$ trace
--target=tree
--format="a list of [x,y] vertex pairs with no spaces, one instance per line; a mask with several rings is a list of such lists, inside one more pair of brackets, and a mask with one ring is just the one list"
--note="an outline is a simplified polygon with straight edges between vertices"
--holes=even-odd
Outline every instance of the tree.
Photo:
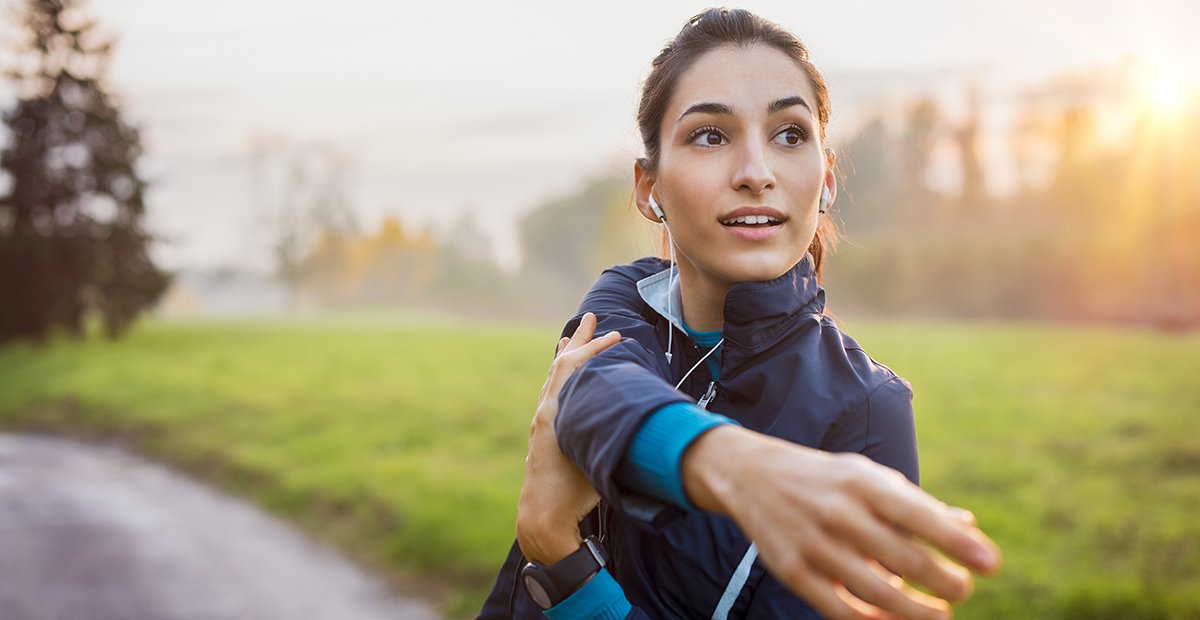
[[985,210],[988,201],[985,172],[979,152],[979,138],[981,122],[981,104],[978,90],[972,88],[968,95],[968,116],[953,134],[958,147],[962,180],[959,198],[959,206],[961,214],[978,214]]
[[839,187],[838,197],[834,207],[834,215],[845,225],[847,233],[851,235],[889,228],[896,214],[895,209],[897,186],[895,158],[893,154],[893,138],[889,134],[882,115],[876,114],[870,118],[850,140],[839,148],[837,165],[844,175]]
[[135,165],[142,152],[138,130],[126,122],[103,84],[114,40],[98,32],[96,22],[84,16],[77,0],[28,0],[23,7],[23,42],[7,75],[16,83],[19,95],[15,108],[2,116],[12,135],[0,156],[0,168],[9,178],[7,194],[0,198],[0,309],[0,341],[21,337],[41,339],[54,327],[62,327],[79,336],[87,313],[98,312],[110,337],[118,336],[140,312],[153,305],[167,288],[168,276],[154,265],[147,251],[153,238],[143,227],[145,183]]
[[906,115],[904,129],[899,138],[899,156],[902,168],[899,190],[906,207],[925,208],[932,195],[927,179],[932,163],[935,144],[944,126],[941,109],[935,99],[926,97],[918,100],[911,106]]
[[358,226],[347,188],[351,162],[349,157],[334,145],[315,143],[302,143],[277,136],[255,136],[250,145],[250,164],[259,221],[270,244],[271,257],[277,276],[289,289],[292,306],[297,305],[306,277],[306,262],[315,245],[322,239],[349,238],[356,235]]
[[603,269],[612,265],[630,261],[653,250],[653,229],[631,206],[632,187],[625,176],[610,176],[593,179],[574,193],[547,202],[523,217],[517,226],[523,256],[520,276],[526,299],[537,299],[530,312],[562,313],[571,311]]

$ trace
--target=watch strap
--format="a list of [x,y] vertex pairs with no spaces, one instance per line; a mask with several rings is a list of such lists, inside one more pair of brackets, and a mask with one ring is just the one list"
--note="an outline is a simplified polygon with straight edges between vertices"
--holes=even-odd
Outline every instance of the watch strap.
[[608,564],[607,553],[594,537],[590,537],[581,544],[579,548],[558,562],[551,565],[543,565],[533,562],[528,563],[523,571],[523,578],[532,578],[541,583],[549,599],[549,607],[556,605],[579,589]]

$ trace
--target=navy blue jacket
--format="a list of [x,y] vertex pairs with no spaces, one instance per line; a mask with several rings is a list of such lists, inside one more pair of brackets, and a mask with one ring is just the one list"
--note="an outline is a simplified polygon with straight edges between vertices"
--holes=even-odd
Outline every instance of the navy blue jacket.
[[[596,531],[603,511],[605,544],[613,560],[609,568],[635,608],[630,617],[710,619],[750,544],[731,519],[702,512],[688,512],[622,486],[619,470],[634,435],[648,415],[672,402],[694,402],[707,389],[711,376],[700,368],[676,391],[673,386],[699,359],[701,352],[669,319],[655,291],[663,292],[668,262],[653,257],[606,270],[585,298],[576,317],[562,331],[570,336],[585,311],[598,315],[597,336],[616,329],[623,340],[584,364],[565,384],[559,396],[557,430],[560,447],[579,467],[605,500],[580,527],[585,536]],[[808,255],[784,275],[769,282],[739,283],[725,297],[722,355],[716,396],[707,409],[732,418],[747,428],[828,452],[859,452],[918,481],[918,468],[910,385],[870,357],[824,313],[824,291],[818,284]],[[819,617],[755,562],[727,612],[730,618]],[[541,613],[515,579],[524,559],[514,544],[479,618],[541,618]],[[676,329],[671,363],[664,357],[670,329]]]

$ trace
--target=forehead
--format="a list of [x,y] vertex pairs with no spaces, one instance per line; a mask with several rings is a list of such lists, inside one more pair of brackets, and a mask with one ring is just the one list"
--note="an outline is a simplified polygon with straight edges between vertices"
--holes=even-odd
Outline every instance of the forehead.
[[769,103],[783,97],[799,95],[815,110],[817,106],[816,98],[806,74],[794,60],[774,47],[759,44],[748,47],[722,46],[703,54],[680,78],[671,99],[664,125],[671,126],[687,108],[696,103],[707,102],[723,103],[732,107],[735,115],[754,114],[765,114]]

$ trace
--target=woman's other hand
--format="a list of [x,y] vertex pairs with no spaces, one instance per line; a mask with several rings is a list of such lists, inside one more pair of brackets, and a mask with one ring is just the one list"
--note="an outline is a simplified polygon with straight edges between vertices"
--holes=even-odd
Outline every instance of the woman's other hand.
[[568,377],[586,361],[619,341],[621,336],[614,331],[592,340],[597,322],[593,313],[586,313],[572,336],[561,340],[547,379],[540,392],[538,405],[530,427],[529,449],[517,513],[517,541],[526,558],[544,564],[555,563],[577,549],[582,543],[577,524],[599,503],[599,496],[579,470],[559,449],[555,432],[555,420],[558,410],[557,397]]
[[[951,602],[963,601],[972,591],[971,570],[987,574],[999,569],[1000,551],[975,525],[971,513],[947,506],[897,473],[858,454],[821,452],[734,426],[722,426],[702,435],[685,453],[682,465],[686,491],[697,507],[731,516],[759,549],[760,556],[773,575],[828,618],[949,618]],[[925,587],[933,596],[914,590],[909,583]]]

